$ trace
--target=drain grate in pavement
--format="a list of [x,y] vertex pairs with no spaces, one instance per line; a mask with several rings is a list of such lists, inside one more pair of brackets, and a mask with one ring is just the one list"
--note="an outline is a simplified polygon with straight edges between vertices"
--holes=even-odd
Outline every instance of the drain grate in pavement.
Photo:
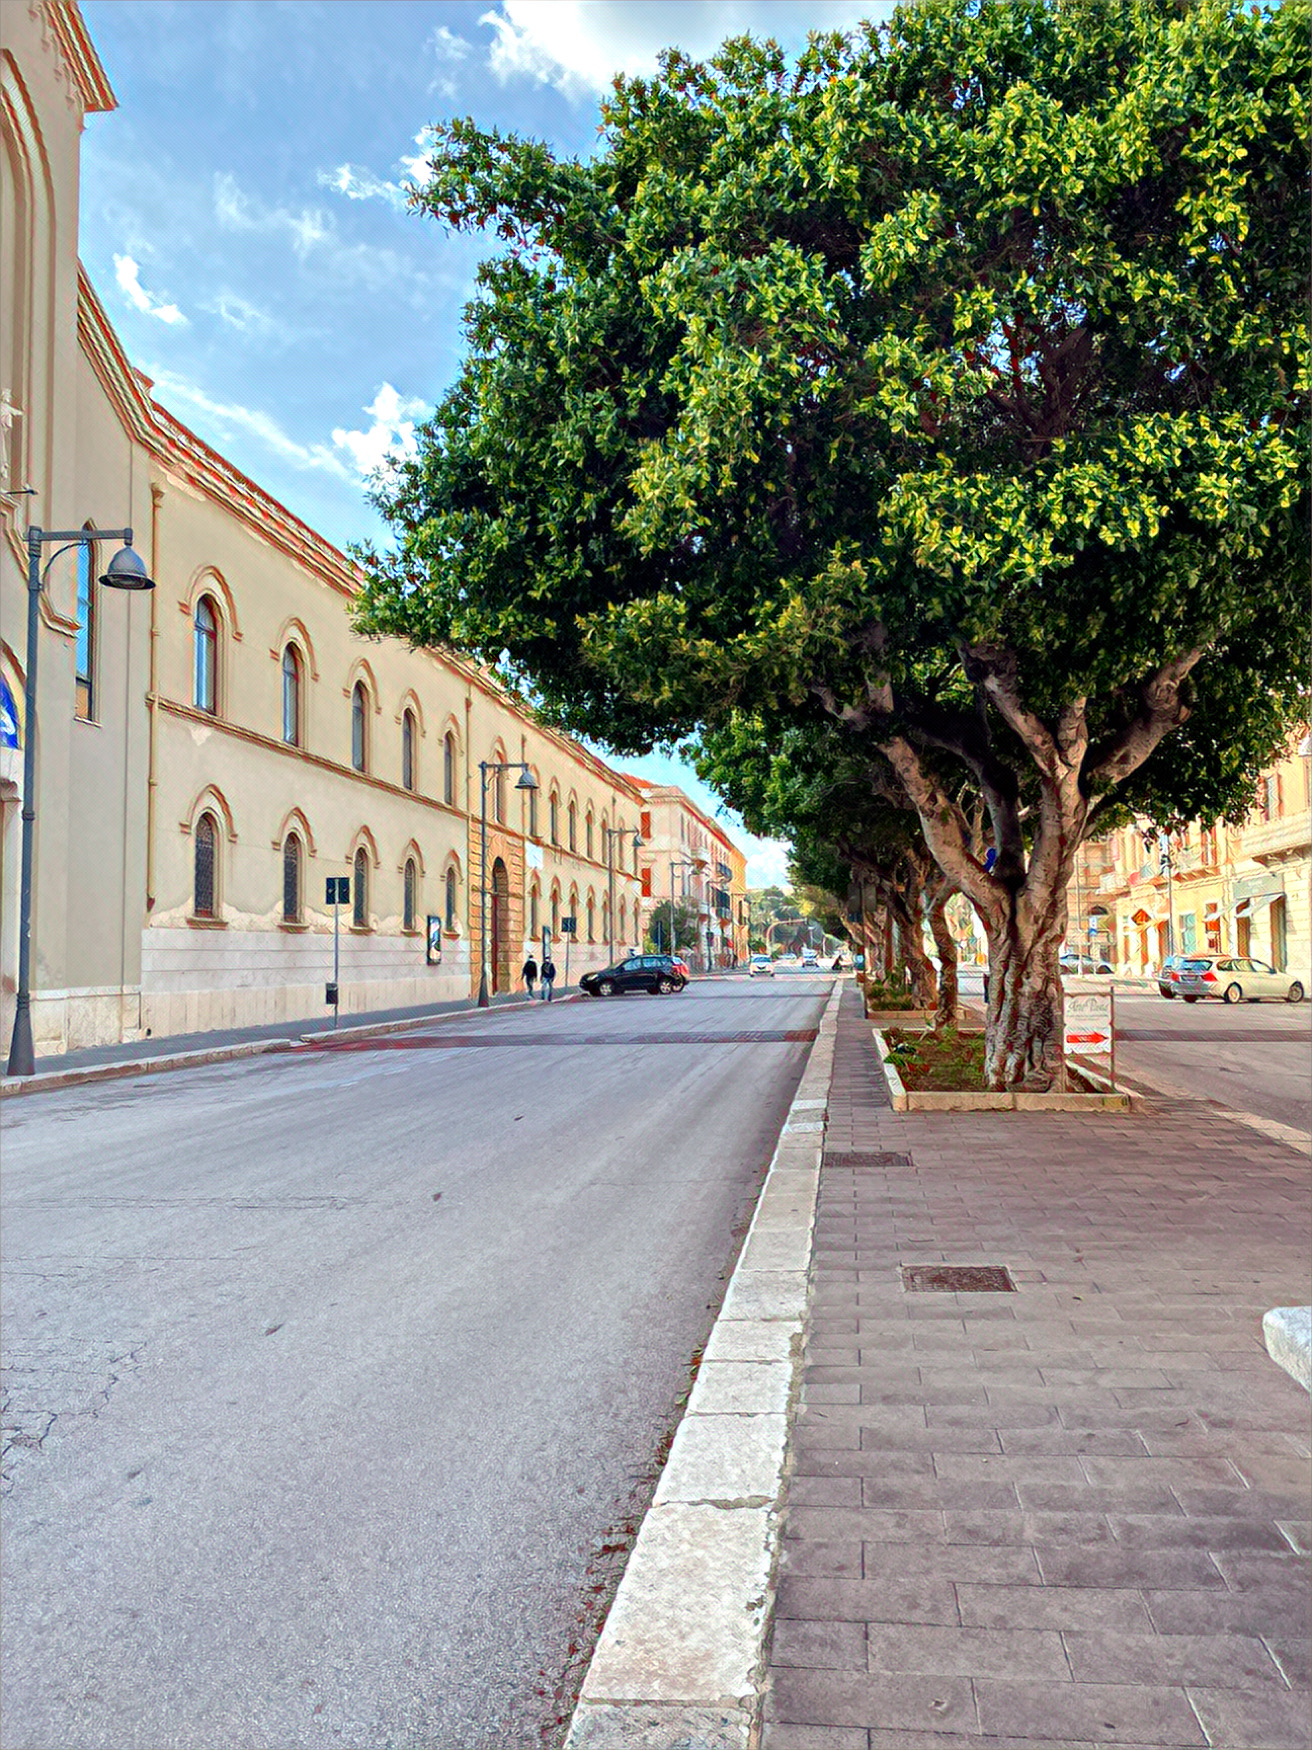
[[1004,1266],[973,1266],[923,1265],[902,1267],[903,1284],[906,1292],[1014,1292],[1016,1288]]
[[[911,1158],[908,1154],[891,1152],[853,1152],[831,1151],[824,1155],[824,1165],[833,1169],[859,1171],[883,1171],[910,1168]],[[830,1113],[832,1120],[833,1108],[831,1104]]]

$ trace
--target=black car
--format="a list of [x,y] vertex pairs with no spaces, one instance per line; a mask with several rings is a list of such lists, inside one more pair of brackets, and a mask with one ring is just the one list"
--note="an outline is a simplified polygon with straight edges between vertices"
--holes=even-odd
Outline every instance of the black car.
[[629,991],[643,991],[662,994],[681,990],[687,982],[686,971],[680,962],[670,955],[634,955],[605,970],[586,973],[580,980],[580,990],[591,996],[604,997]]

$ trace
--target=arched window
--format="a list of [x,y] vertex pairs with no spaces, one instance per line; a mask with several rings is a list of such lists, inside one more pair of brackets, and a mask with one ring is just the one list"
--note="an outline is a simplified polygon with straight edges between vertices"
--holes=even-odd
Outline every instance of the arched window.
[[627,940],[627,902],[622,899],[620,903],[619,916],[619,926],[618,941],[622,946]]
[[559,936],[560,926],[560,892],[558,886],[553,884],[550,899],[550,913],[551,921],[550,928],[553,941]]
[[352,899],[353,910],[352,921],[354,927],[363,929],[368,927],[369,917],[368,892],[368,854],[364,847],[360,847],[355,854],[353,866]]
[[601,939],[609,945],[610,939],[610,922],[609,901],[604,899],[601,906]]
[[297,923],[301,921],[302,909],[302,845],[298,834],[292,833],[287,836],[283,846],[283,923]]
[[494,820],[498,823],[504,824],[505,816],[505,771],[498,769],[491,774],[492,782],[492,811]]
[[538,804],[539,790],[535,788],[527,792],[528,798],[528,832],[530,837],[536,839],[539,835],[539,811]]
[[301,745],[301,659],[295,646],[289,643],[284,650],[282,660],[282,702],[283,724],[282,733],[284,742],[293,746]]
[[193,913],[196,917],[211,918],[216,916],[217,886],[218,827],[214,816],[208,812],[201,815],[196,824],[194,835]]
[[90,720],[94,719],[95,693],[96,624],[98,600],[96,579],[98,568],[96,547],[91,543],[82,543],[77,549],[77,616],[75,692],[75,714],[79,719]]
[[592,859],[594,855],[594,818],[591,810],[588,810],[585,822],[585,847],[587,858]]
[[591,943],[595,941],[595,903],[593,895],[590,891],[587,902],[586,919],[587,942]]
[[445,927],[448,932],[455,933],[457,920],[457,887],[458,879],[456,870],[453,866],[447,869],[445,880]]
[[454,734],[449,732],[444,736],[443,749],[443,801],[449,805],[454,805],[456,793],[456,744]]
[[407,931],[414,931],[417,927],[417,904],[418,872],[416,860],[412,857],[407,859],[404,867],[403,890],[403,928]]
[[358,681],[353,688],[352,697],[352,765],[357,772],[366,773],[368,760],[368,718],[369,696],[364,683]]
[[540,890],[535,880],[530,889],[529,904],[529,936],[536,940],[540,932]]
[[218,634],[219,618],[213,599],[207,595],[202,595],[197,602],[194,614],[194,704],[199,710],[217,713]]
[[568,806],[568,847],[572,852],[577,850],[577,808],[575,803],[571,800]]
[[549,796],[549,834],[551,843],[558,846],[560,842],[559,835],[559,795],[554,789]]
[[412,792],[416,787],[416,751],[415,747],[416,725],[414,713],[408,709],[403,713],[402,724],[402,766],[401,777],[403,788]]

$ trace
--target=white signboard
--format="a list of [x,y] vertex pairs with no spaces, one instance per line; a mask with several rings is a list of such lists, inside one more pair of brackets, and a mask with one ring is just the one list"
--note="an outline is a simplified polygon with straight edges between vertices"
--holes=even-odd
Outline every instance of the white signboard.
[[1105,1058],[1111,1063],[1114,1019],[1112,993],[1110,989],[1086,994],[1065,994],[1064,1053],[1071,1056]]

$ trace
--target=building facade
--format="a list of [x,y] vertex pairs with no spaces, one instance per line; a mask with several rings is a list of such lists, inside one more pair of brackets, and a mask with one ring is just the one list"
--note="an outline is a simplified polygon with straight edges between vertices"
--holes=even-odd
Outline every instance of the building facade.
[[724,830],[677,787],[632,779],[642,795],[640,856],[643,926],[648,939],[657,944],[650,924],[658,906],[672,903],[676,916],[684,906],[696,917],[696,941],[676,941],[673,946],[701,970],[738,965],[748,958],[748,913],[745,856]]
[[[2,8],[3,183],[0,187],[0,434],[0,706],[0,978],[6,1044],[15,1004],[23,748],[36,732],[36,844],[32,912],[32,1024],[38,1051],[323,1015],[337,933],[342,1012],[413,1007],[472,996],[485,966],[493,994],[518,988],[524,958],[547,942],[570,980],[641,942],[641,876],[633,843],[644,801],[639,786],[533,716],[471,662],[353,633],[349,610],[361,576],[346,557],[176,420],[132,367],[77,257],[78,144],[85,114],[116,105],[76,4],[45,0]],[[155,590],[128,596],[96,583],[118,542],[79,543],[50,562],[41,594],[36,724],[26,722],[27,529],[131,529]],[[335,915],[325,896],[327,876],[349,880],[350,899]]]
[[1121,973],[1144,976],[1154,971],[1168,953],[1228,953],[1262,959],[1280,970],[1306,975],[1312,970],[1312,739],[1302,732],[1279,761],[1260,776],[1258,806],[1240,826],[1192,824],[1171,836],[1137,823],[1084,846],[1071,890],[1069,941],[1089,943]]

